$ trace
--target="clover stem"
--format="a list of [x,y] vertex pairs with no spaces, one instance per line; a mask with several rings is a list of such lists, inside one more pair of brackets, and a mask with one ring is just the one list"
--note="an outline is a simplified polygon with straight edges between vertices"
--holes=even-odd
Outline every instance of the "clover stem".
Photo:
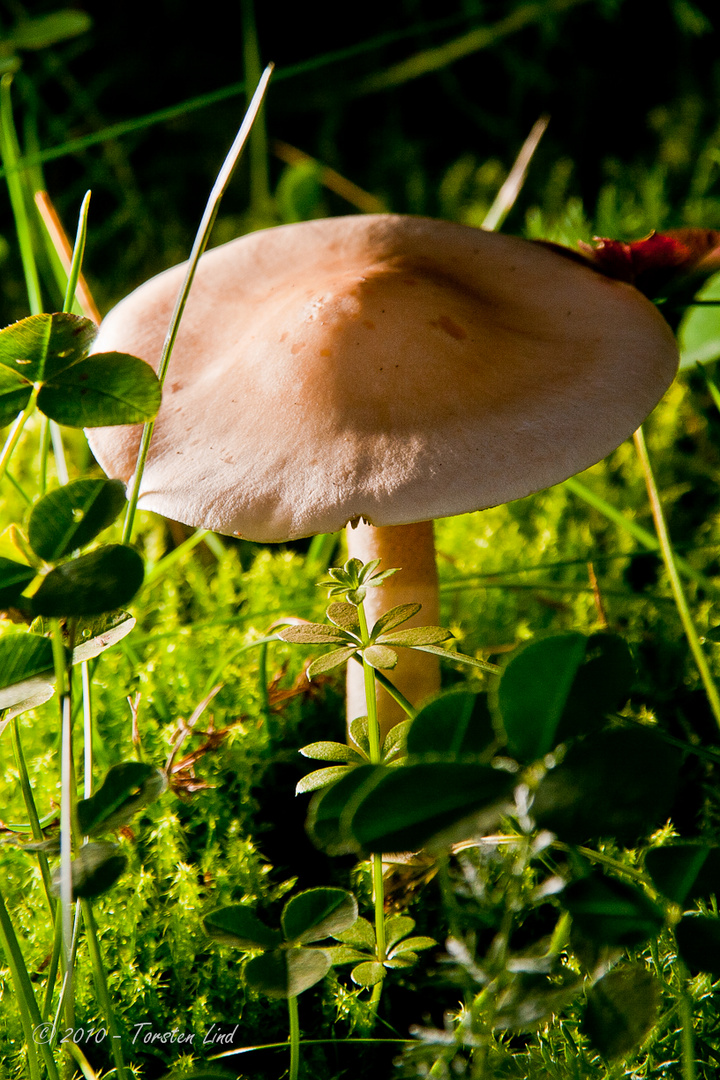
[[299,1020],[297,996],[292,996],[288,997],[288,1004],[290,1035],[290,1057],[289,1080],[297,1080],[299,1071],[299,1049],[300,1045],[299,1034]]
[[26,407],[17,417],[12,426],[0,455],[0,479],[4,475],[12,455],[16,447],[26,423],[34,410],[40,388],[39,383],[34,386]]

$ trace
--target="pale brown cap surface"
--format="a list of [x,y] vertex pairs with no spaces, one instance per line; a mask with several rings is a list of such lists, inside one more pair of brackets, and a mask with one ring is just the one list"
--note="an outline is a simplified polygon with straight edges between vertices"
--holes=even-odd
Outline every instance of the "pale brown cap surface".
[[[554,484],[602,459],[640,425],[672,380],[678,361],[675,339],[655,307],[635,290],[532,242],[454,224],[396,215],[368,215],[308,222],[254,233],[208,252],[201,260],[174,349],[138,505],[186,523],[261,541],[280,541],[338,529],[359,516],[378,527],[447,516],[500,504]],[[117,306],[103,322],[95,350],[135,353],[156,367],[185,266],[177,266],[146,283]],[[129,481],[135,468],[140,428],[100,428],[89,432],[91,448],[107,474]]]

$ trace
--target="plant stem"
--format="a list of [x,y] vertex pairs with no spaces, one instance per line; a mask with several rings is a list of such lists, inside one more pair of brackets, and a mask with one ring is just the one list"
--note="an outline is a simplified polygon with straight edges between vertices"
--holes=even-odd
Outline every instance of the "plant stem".
[[63,312],[68,313],[72,310],[78,281],[80,274],[85,247],[87,231],[87,221],[89,209],[89,203],[91,194],[88,190],[83,200],[80,212],[77,232],[67,284],[63,308]]
[[[23,797],[33,838],[36,842],[43,841],[42,832],[30,782],[19,732],[18,718],[14,717],[11,723],[11,730],[14,753],[18,770]],[[51,893],[51,876],[47,856],[44,851],[39,851],[38,858],[42,879],[51,917],[55,915],[55,903]]]
[[696,1080],[694,1037],[692,1014],[689,1000],[686,992],[682,991],[678,1001],[682,1027],[681,1041],[682,1051],[682,1064],[683,1080]]
[[[657,536],[628,517],[601,496],[593,491],[575,476],[567,479],[563,486],[598,511],[623,530],[636,539],[649,551],[660,552],[661,548]],[[686,578],[693,581],[715,595],[718,591],[717,583],[698,571],[682,557],[675,555],[675,564]]]
[[[417,710],[397,688],[388,677],[379,671],[375,671],[375,680],[379,683],[404,711],[409,719],[414,719],[417,714]],[[359,661],[358,657],[353,658]]]
[[634,442],[644,476],[661,551],[675,601],[687,639],[703,683],[712,712],[720,728],[720,697],[706,657],[702,649],[678,572],[677,561],[672,547],[662,506],[651,465],[642,428],[638,428],[634,436]]
[[297,996],[289,996],[288,1001],[289,1022],[290,1034],[290,1059],[289,1080],[297,1080],[299,1069],[299,1022]]
[[[368,724],[369,759],[371,764],[381,764],[380,732],[375,685],[375,669],[362,657]],[[377,959],[382,965],[386,958],[385,923],[384,918],[384,891],[382,854],[372,854],[372,872]],[[358,619],[362,643],[369,644],[369,630],[362,600],[357,606]],[[382,980],[374,986],[371,1002],[373,1009],[377,1009],[382,989]]]
[[39,383],[33,389],[25,409],[18,415],[13,423],[0,455],[0,479],[3,477],[26,423],[34,410],[40,387]]
[[32,239],[21,175],[18,165],[19,158],[16,132],[13,119],[10,91],[12,76],[6,73],[0,81],[0,146],[17,234],[31,314],[38,314],[42,312],[42,303],[39,278],[33,250]]
[[128,1080],[128,1076],[122,1050],[122,1040],[115,1016],[105,974],[91,902],[86,899],[81,899],[80,904],[87,937],[87,941],[93,972],[93,976],[98,997],[111,1038],[112,1051],[118,1080]]
[[[258,115],[250,136],[249,147],[250,209],[256,227],[263,226],[272,221],[272,199],[270,193],[268,166],[269,160],[267,134],[262,110]],[[258,84],[262,71],[253,0],[241,0],[241,12],[244,79],[247,88]],[[250,99],[248,94],[248,109],[250,106]]]
[[[40,1075],[34,1031],[42,1022],[26,966],[2,893],[0,891],[0,940],[4,950],[15,988],[20,1016],[26,1043],[31,1080],[40,1080]],[[58,1072],[49,1045],[40,1038],[39,1043],[46,1070],[50,1080],[59,1080]]]
[[56,908],[54,922],[53,946],[48,971],[42,1011],[42,1020],[46,1022],[50,1015],[55,982],[60,959],[62,942],[62,924],[61,920],[58,916],[57,907]]

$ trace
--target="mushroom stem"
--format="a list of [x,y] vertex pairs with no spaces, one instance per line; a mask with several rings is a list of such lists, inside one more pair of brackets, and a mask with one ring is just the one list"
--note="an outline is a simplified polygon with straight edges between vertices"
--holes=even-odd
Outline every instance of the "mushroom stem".
[[[401,604],[419,603],[423,606],[420,613],[403,626],[437,625],[439,621],[439,595],[432,521],[376,528],[362,522],[346,529],[348,555],[365,563],[375,559],[381,559],[380,571],[398,567],[399,571],[378,587],[368,589],[364,603],[369,628],[386,611]],[[387,676],[414,706],[419,706],[440,688],[439,661],[431,655],[408,649],[398,649],[398,664]],[[347,724],[357,717],[367,714],[362,670],[358,664],[350,664],[348,668],[347,691]],[[405,713],[383,688],[377,686],[378,715],[382,740],[393,726],[406,718]]]

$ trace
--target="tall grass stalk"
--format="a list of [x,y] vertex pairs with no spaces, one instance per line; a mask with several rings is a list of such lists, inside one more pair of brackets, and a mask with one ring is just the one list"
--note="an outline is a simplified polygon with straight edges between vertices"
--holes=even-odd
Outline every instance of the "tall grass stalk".
[[633,438],[644,477],[661,552],[678,612],[707,696],[709,704],[719,728],[720,726],[720,696],[706,657],[703,651],[679,574],[676,556],[672,546],[663,509],[649,457],[643,429],[639,428]]
[[12,111],[11,91],[12,76],[6,73],[0,81],[0,152],[6,172],[6,177],[15,224],[27,290],[30,310],[31,314],[40,314],[43,309],[39,277],[34,254],[25,191],[19,164],[20,157]]
[[[239,130],[212,188],[193,245],[185,278],[177,299],[164,344],[157,374],[161,385],[164,381],[184,310],[199,260],[205,249],[222,199],[250,134],[253,124],[262,104],[273,69],[271,63],[266,68],[259,82]],[[123,543],[130,542],[144,468],[154,428],[154,421],[148,421],[144,426],[123,533]]]
[[42,1080],[35,1046],[40,1045],[40,1051],[49,1080],[59,1080],[59,1074],[49,1045],[40,1038],[36,1042],[35,1033],[41,1026],[42,1021],[20,946],[1,891],[0,892],[0,937],[16,993],[16,998],[27,1049],[28,1064],[31,1080]]

